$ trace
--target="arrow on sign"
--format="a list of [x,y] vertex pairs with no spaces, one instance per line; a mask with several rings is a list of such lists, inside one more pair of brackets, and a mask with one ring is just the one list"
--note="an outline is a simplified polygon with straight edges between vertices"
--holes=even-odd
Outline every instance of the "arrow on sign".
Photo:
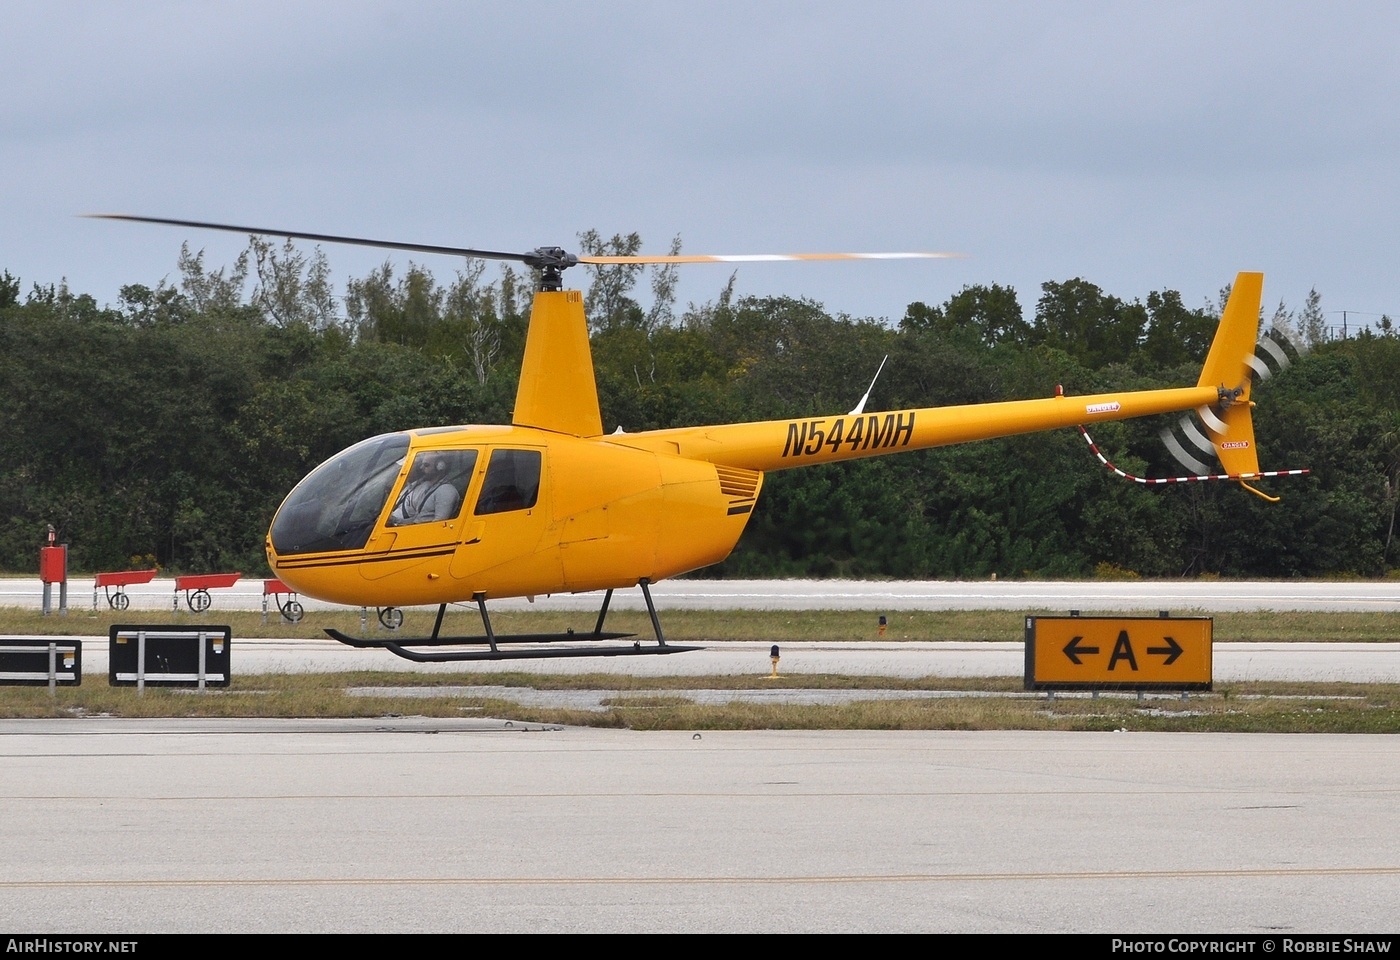
[[1172,664],[1183,652],[1183,648],[1170,636],[1166,636],[1164,639],[1168,646],[1162,647],[1150,647],[1146,650],[1149,655],[1165,655],[1164,666]]
[[1097,646],[1089,647],[1080,645],[1083,638],[1082,636],[1074,636],[1066,645],[1063,649],[1064,654],[1076,665],[1081,665],[1082,661],[1078,658],[1080,654],[1087,655],[1099,654],[1099,649]]

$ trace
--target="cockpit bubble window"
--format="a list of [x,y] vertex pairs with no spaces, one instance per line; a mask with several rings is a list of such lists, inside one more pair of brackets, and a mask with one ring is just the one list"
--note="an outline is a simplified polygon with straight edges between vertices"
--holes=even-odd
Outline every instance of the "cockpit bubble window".
[[404,462],[410,441],[406,434],[389,434],[365,440],[326,461],[299,484],[285,500],[274,521],[270,534],[274,550],[281,555],[327,551],[361,549],[365,546]]
[[542,458],[539,450],[497,449],[491,453],[484,482],[474,512],[477,516],[531,508],[538,500]]
[[459,512],[479,454],[474,450],[430,450],[419,452],[414,458],[408,478],[391,511],[387,522],[389,526],[402,526],[455,519]]

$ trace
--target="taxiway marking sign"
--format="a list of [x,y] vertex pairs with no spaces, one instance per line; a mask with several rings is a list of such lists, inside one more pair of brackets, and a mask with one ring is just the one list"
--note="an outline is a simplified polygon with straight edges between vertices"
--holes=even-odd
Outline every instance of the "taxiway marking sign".
[[1157,618],[1026,617],[1026,689],[1092,689],[1100,687],[1122,689],[1209,689],[1212,681],[1212,617]]

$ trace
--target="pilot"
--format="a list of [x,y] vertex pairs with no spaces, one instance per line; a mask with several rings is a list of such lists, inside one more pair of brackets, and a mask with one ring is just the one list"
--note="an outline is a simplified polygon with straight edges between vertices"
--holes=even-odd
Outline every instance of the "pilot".
[[389,526],[449,520],[456,516],[460,503],[460,495],[448,478],[448,463],[440,454],[427,453],[418,455],[403,491],[390,514]]

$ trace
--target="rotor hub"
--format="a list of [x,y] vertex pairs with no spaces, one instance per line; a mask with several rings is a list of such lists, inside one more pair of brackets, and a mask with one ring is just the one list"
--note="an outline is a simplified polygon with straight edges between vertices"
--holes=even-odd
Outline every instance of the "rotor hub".
[[527,266],[541,270],[541,291],[557,291],[562,289],[562,271],[578,264],[578,257],[557,246],[549,247],[539,247],[523,256],[522,260]]

